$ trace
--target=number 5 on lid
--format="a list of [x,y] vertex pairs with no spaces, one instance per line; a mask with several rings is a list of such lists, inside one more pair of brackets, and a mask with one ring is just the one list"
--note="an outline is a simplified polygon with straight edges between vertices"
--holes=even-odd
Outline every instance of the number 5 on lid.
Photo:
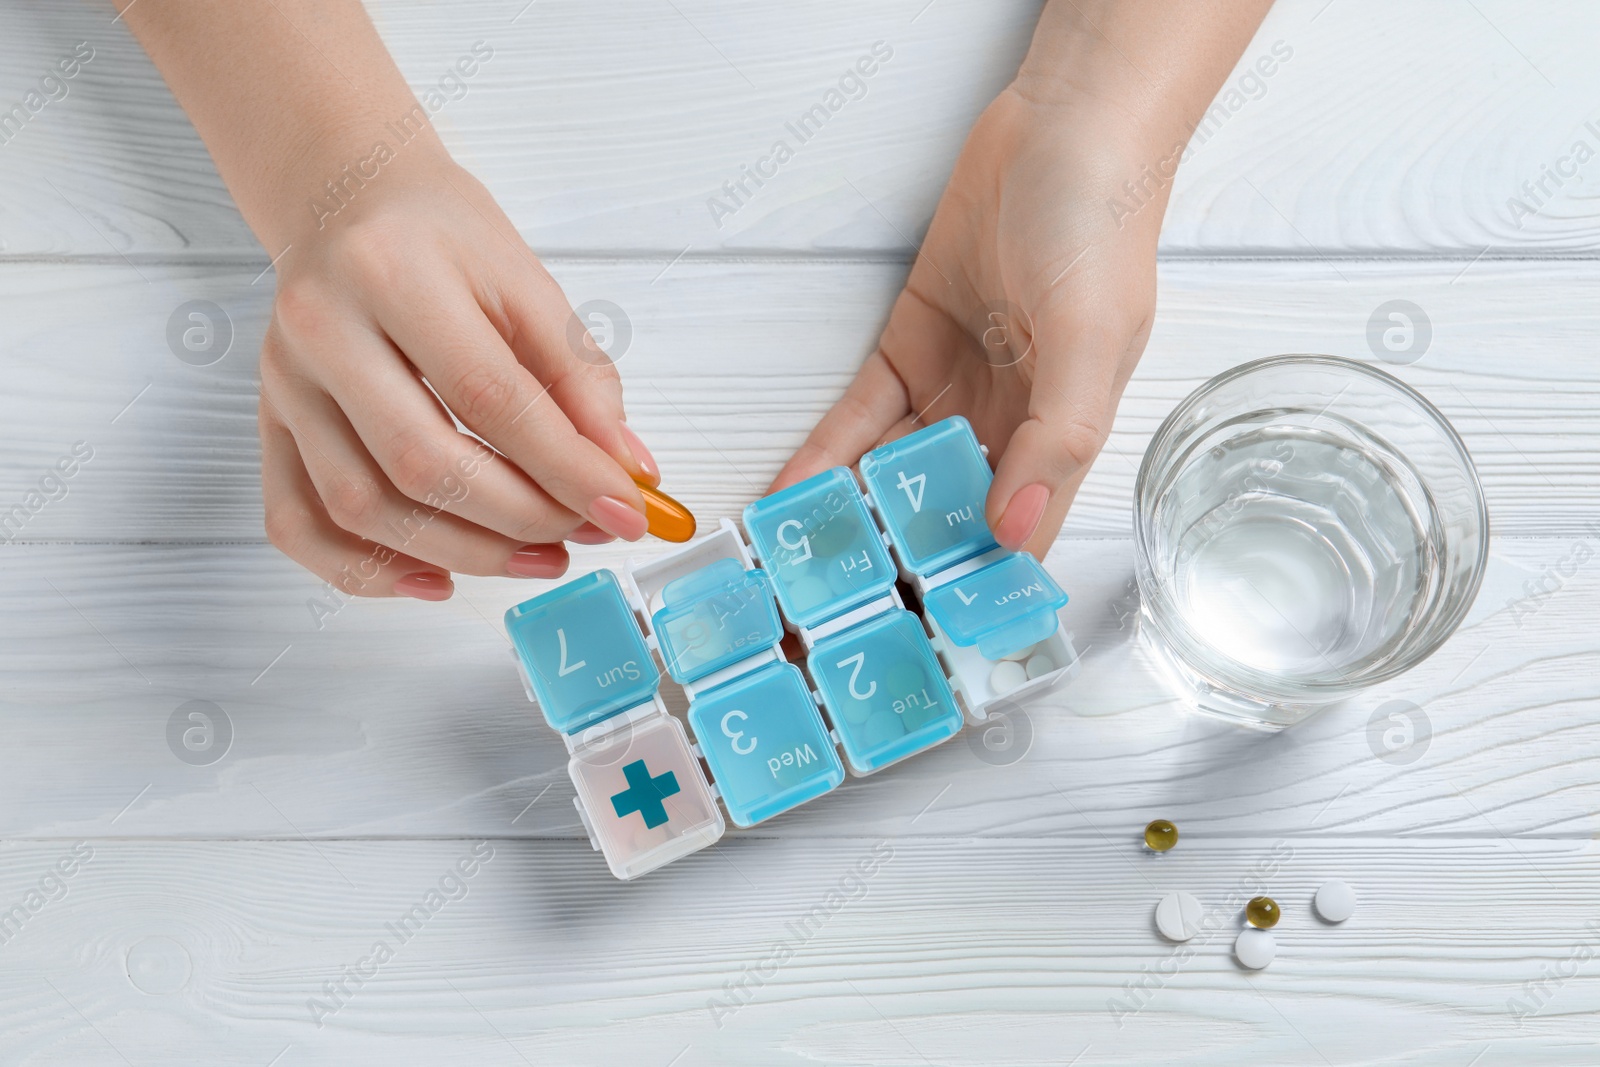
[[785,616],[797,626],[811,627],[888,593],[896,578],[884,544],[853,475],[843,467],[834,468],[749,505],[744,510],[744,524],[770,578]]

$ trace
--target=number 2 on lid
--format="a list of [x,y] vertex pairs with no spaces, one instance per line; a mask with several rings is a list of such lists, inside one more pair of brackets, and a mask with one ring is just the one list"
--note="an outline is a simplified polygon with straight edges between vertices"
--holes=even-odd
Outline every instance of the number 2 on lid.
[[843,669],[847,666],[852,666],[848,687],[850,696],[859,700],[866,700],[873,696],[877,688],[877,681],[872,679],[864,692],[858,690],[858,682],[860,673],[864,665],[865,653],[858,653],[835,664],[838,669]]

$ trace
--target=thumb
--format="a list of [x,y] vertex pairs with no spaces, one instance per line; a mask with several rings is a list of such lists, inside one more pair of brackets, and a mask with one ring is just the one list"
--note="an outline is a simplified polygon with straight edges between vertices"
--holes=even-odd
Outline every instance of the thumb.
[[1009,550],[1027,550],[1042,559],[1056,537],[1083,478],[1108,437],[1118,396],[1126,377],[1122,370],[1128,340],[1120,331],[1086,322],[1068,322],[1064,313],[1039,321],[1034,332],[1034,377],[1028,401],[1028,413],[1004,446],[986,502],[986,517],[998,543]]

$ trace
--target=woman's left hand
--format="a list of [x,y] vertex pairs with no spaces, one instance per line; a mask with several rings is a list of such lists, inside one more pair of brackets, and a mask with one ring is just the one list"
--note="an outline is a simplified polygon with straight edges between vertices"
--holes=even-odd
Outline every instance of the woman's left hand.
[[1013,85],[988,107],[971,133],[882,337],[855,380],[777,477],[777,489],[835,465],[847,465],[878,444],[954,414],[966,415],[997,468],[985,509],[998,543],[1042,556],[1053,542],[1082,479],[1107,438],[1117,402],[1149,336],[1154,311],[1156,240],[1165,203],[1164,187],[1137,209],[1123,185],[1161,162],[1094,115],[1031,100]]
[[1106,442],[1118,401],[1150,334],[1155,308],[1157,242],[1171,184],[1187,139],[1268,8],[1271,0],[1231,0],[1227,5],[1188,0],[1051,0],[1043,12],[1027,59],[1014,82],[985,110],[968,137],[882,338],[841,400],[829,411],[773,483],[779,489],[832,466],[853,464],[867,449],[955,413],[967,416],[996,467],[985,514],[999,544],[1043,556],[1052,543],[1093,460]]

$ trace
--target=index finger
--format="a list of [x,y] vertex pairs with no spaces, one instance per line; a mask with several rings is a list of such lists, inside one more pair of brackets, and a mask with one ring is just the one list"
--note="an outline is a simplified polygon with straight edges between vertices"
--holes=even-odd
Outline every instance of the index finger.
[[630,541],[638,540],[647,530],[643,499],[629,474],[612,456],[576,429],[550,392],[556,382],[541,382],[519,361],[463,283],[450,297],[390,302],[378,319],[386,332],[426,378],[456,417],[530,476],[554,499],[609,533]]

